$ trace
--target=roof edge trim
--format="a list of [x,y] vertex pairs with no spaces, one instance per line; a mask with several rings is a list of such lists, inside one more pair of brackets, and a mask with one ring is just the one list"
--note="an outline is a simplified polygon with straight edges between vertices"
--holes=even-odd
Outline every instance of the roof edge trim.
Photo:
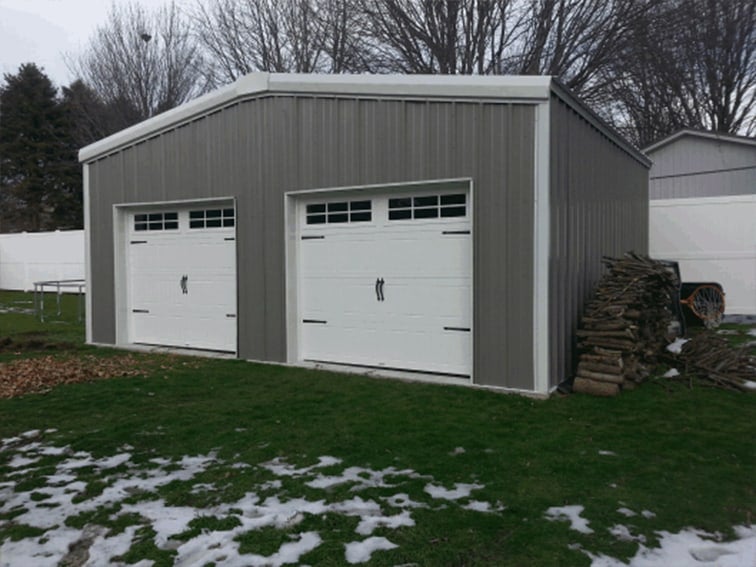
[[756,139],[727,133],[701,130],[690,128],[683,128],[651,144],[642,150],[646,153],[653,152],[663,147],[684,136],[689,136],[725,142],[732,143],[756,146]]
[[557,97],[568,105],[582,116],[594,127],[607,137],[621,149],[647,168],[650,169],[652,162],[642,151],[633,145],[613,127],[602,118],[592,109],[578,98],[579,97],[569,88],[555,77],[552,84],[552,91]]
[[262,94],[300,94],[310,96],[346,96],[388,98],[409,98],[430,97],[438,99],[456,98],[465,99],[485,99],[493,101],[542,101],[548,99],[552,80],[550,76],[466,76],[418,75],[334,75],[253,73],[243,76],[232,83],[84,147],[79,152],[79,162],[91,162],[107,154],[212,112],[246,98]]

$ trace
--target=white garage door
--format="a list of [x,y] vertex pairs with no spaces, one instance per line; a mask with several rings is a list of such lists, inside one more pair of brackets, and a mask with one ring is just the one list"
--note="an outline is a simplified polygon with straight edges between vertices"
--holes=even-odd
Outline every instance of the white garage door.
[[129,228],[127,273],[129,290],[129,327],[130,342],[235,352],[237,339],[236,308],[236,271],[235,216],[233,207],[209,207],[205,205],[181,209],[133,212],[128,217]]
[[362,194],[305,200],[300,203],[298,218],[300,230],[300,357],[305,360],[470,376],[472,364],[471,306],[472,302],[472,251],[469,195],[467,191],[458,191],[367,195]]

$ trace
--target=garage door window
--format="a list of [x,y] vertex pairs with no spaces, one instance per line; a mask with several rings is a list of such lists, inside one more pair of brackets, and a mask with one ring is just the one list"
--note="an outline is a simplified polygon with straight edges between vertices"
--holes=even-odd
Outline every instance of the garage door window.
[[190,211],[189,229],[219,228],[222,227],[233,227],[235,223],[235,213],[233,208],[228,208],[224,209],[210,209]]
[[134,215],[134,231],[151,231],[174,230],[178,229],[178,212],[165,212],[161,213],[138,214]]
[[308,225],[319,224],[331,224],[355,222],[368,222],[372,220],[371,200],[362,200],[360,201],[350,201],[309,204],[306,208],[306,221]]
[[436,195],[393,198],[389,199],[389,220],[400,220],[462,217],[466,217],[466,194],[452,194],[450,195]]

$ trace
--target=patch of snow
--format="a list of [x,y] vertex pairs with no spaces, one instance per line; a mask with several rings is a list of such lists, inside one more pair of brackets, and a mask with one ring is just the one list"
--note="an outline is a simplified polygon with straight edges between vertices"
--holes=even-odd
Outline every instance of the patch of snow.
[[463,454],[466,452],[464,448],[462,447],[456,447],[454,450],[449,453],[450,456],[454,456],[458,455]]
[[451,490],[448,490],[442,486],[435,485],[431,483],[427,483],[423,490],[432,497],[437,499],[454,500],[469,497],[472,491],[473,490],[485,488],[484,486],[476,483],[471,484],[459,483],[455,483],[455,488]]
[[396,549],[397,545],[382,537],[371,537],[361,542],[352,542],[345,545],[345,557],[347,562],[351,564],[365,563],[371,559],[371,555],[376,551]]
[[362,518],[355,531],[361,535],[371,535],[375,529],[379,527],[383,527],[391,529],[395,529],[403,526],[410,527],[415,526],[415,522],[411,517],[409,511],[404,511],[399,514],[392,516],[370,516]]
[[626,507],[621,507],[617,509],[617,512],[627,517],[632,517],[638,515],[634,511]]
[[461,507],[464,509],[484,513],[490,513],[502,511],[507,508],[499,502],[494,506],[490,502],[473,500]]
[[382,497],[382,500],[386,501],[390,506],[398,508],[429,508],[426,504],[417,502],[411,499],[407,493],[400,493],[387,497]]
[[678,338],[671,343],[667,345],[666,350],[676,354],[680,354],[682,349],[683,345],[689,341],[689,339]]
[[286,476],[297,477],[305,475],[318,468],[322,468],[339,464],[342,462],[341,459],[329,456],[321,456],[316,464],[307,467],[297,468],[287,463],[282,458],[276,458],[269,462],[260,465],[277,476]]
[[299,535],[299,540],[294,542],[288,542],[281,545],[279,549],[275,554],[266,557],[258,555],[252,554],[244,556],[244,565],[250,565],[256,567],[279,567],[286,564],[294,564],[298,563],[301,556],[317,548],[323,541],[316,532],[306,532]]
[[138,526],[127,526],[123,532],[109,537],[100,537],[95,539],[89,549],[89,559],[85,565],[95,567],[109,564],[112,558],[125,554],[131,547]]
[[192,487],[191,494],[201,494],[199,493],[210,491],[215,489],[215,485],[211,483],[197,483]]
[[636,542],[634,541],[645,543],[646,539],[644,535],[640,534],[635,536],[631,533],[628,527],[620,524],[619,524],[609,528],[609,532],[616,538],[621,541]]
[[263,483],[259,486],[260,490],[266,490],[281,489],[283,485],[281,480],[275,479],[274,480],[268,481]]
[[30,438],[39,437],[41,433],[42,432],[38,429],[33,429],[35,430],[30,430],[20,434],[20,437],[25,438]]
[[647,510],[643,510],[641,513],[642,516],[647,519],[651,519],[657,516],[656,515],[654,512]]
[[754,558],[756,558],[756,525],[735,527],[737,539],[730,542],[720,542],[715,540],[713,535],[703,531],[689,528],[681,530],[677,535],[663,531],[657,533],[660,538],[658,548],[648,548],[641,542],[635,555],[628,564],[603,554],[595,554],[583,549],[582,551],[592,559],[591,567],[644,567],[709,565],[713,567],[742,567],[754,565]]
[[42,457],[27,457],[20,455],[16,455],[7,465],[11,468],[17,469],[22,467],[26,467],[39,461]]
[[745,381],[744,384],[745,387],[752,390],[756,389],[756,381]]
[[115,468],[130,461],[131,457],[131,453],[122,453],[113,456],[97,460],[94,464],[100,469],[106,469]]
[[548,520],[555,521],[561,521],[566,520],[570,521],[572,529],[585,534],[590,534],[595,531],[588,526],[589,521],[580,516],[585,508],[581,505],[570,505],[572,506],[555,507],[551,507],[546,511],[545,516]]
[[340,475],[325,476],[319,475],[313,480],[306,482],[307,486],[318,489],[328,489],[346,483],[355,483],[351,490],[361,490],[367,488],[392,488],[394,485],[386,483],[385,477],[390,476],[407,476],[411,478],[417,473],[410,469],[400,470],[393,467],[388,467],[382,470],[376,470],[359,467],[348,467]]
[[756,328],[750,328],[747,333],[749,336],[753,336],[756,337]]
[[608,450],[599,450],[598,453],[599,455],[606,456],[616,456],[616,453],[612,451]]
[[665,378],[672,378],[676,377],[680,375],[680,373],[676,368],[672,368],[663,374],[664,379]]

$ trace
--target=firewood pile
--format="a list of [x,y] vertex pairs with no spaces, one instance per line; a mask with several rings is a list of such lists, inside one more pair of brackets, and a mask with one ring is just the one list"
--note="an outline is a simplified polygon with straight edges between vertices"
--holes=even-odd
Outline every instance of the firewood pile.
[[681,364],[685,366],[679,375],[665,378],[669,380],[685,381],[691,386],[695,382],[705,386],[711,386],[738,391],[746,391],[753,390],[756,385],[756,357],[749,354],[747,345],[736,347],[731,346],[727,340],[720,337],[710,330],[697,335],[683,345],[680,353],[677,357],[676,365]]
[[676,274],[663,263],[630,252],[621,258],[603,258],[608,271],[599,282],[594,297],[586,306],[577,335],[580,355],[572,391],[602,396],[616,396],[623,387],[629,389],[649,376],[649,368],[669,342],[669,328],[673,316],[669,305],[678,298],[679,281]]

